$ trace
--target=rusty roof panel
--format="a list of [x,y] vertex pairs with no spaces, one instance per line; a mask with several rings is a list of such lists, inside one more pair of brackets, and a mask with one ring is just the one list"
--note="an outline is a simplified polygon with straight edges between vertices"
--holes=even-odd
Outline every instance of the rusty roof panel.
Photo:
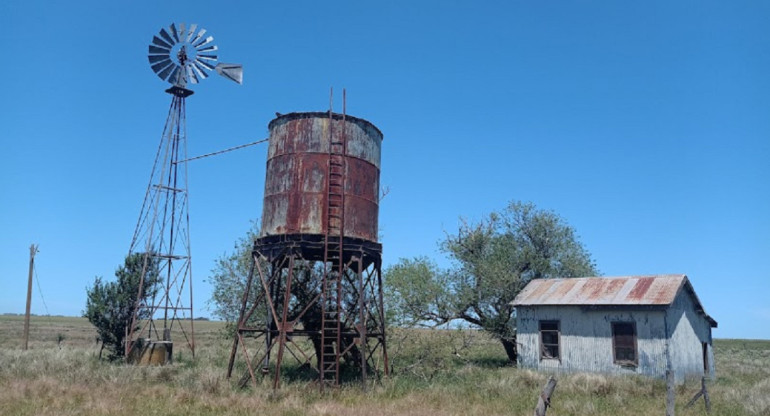
[[655,279],[651,277],[644,277],[638,279],[635,284],[628,296],[629,299],[642,300],[652,284]]
[[686,275],[674,275],[572,278],[566,279],[537,279],[530,282],[514,300],[513,305],[667,305],[671,304],[682,286],[686,281]]
[[607,306],[624,305],[667,306],[671,305],[682,288],[685,288],[692,297],[696,305],[696,310],[704,315],[712,327],[717,327],[717,322],[706,313],[686,275],[680,274],[667,275],[635,276],[613,277],[596,277],[557,279],[534,279],[523,289],[512,303],[512,306],[557,305],[591,306],[602,305]]

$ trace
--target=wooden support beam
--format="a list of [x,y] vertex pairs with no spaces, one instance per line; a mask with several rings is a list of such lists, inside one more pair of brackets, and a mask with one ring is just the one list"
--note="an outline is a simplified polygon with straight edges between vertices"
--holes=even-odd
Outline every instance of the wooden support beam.
[[693,398],[686,404],[685,408],[689,408],[696,402],[699,397],[703,396],[707,413],[710,413],[711,407],[710,397],[709,396],[706,385],[706,378],[705,376],[701,378],[701,390],[697,392]]

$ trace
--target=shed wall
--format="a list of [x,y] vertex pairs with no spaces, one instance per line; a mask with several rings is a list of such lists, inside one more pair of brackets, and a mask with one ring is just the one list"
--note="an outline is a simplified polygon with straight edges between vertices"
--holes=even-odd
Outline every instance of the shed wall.
[[[522,367],[552,372],[594,372],[618,374],[639,374],[663,378],[666,370],[666,341],[665,310],[611,310],[605,309],[593,310],[578,306],[517,306],[517,339],[519,351],[518,364]],[[625,367],[613,362],[612,328],[611,323],[616,321],[635,322],[637,335],[638,367]],[[560,327],[560,359],[540,359],[539,322],[542,320],[558,320]]]
[[677,381],[682,381],[688,377],[700,377],[704,374],[703,349],[702,342],[707,344],[707,355],[709,371],[707,375],[713,379],[715,373],[711,327],[708,321],[699,313],[695,309],[695,304],[688,292],[683,290],[678,295],[675,300],[666,312],[666,320],[670,337],[670,353],[672,365]]

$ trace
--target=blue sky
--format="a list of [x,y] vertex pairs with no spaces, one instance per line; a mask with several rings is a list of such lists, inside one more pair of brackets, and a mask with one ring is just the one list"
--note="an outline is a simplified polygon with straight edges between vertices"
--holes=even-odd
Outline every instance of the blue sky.
[[[384,133],[381,185],[390,187],[379,212],[385,264],[416,255],[441,257],[436,241],[456,230],[460,217],[475,220],[518,199],[555,211],[575,227],[604,275],[687,273],[707,311],[719,322],[716,337],[770,338],[770,75],[770,3],[709,1],[582,1],[204,2],[49,2],[8,0],[0,2],[0,35],[6,60],[0,70],[0,236],[0,312],[24,312],[29,244],[40,244],[36,270],[50,314],[79,315],[85,304],[85,288],[98,275],[111,278],[128,249],[171,98],[146,61],[147,45],[160,28],[175,22],[197,23],[214,35],[221,61],[243,63],[246,75],[242,87],[216,76],[197,86],[187,102],[188,154],[194,156],[265,138],[275,112],[327,110],[329,88],[347,89],[347,112],[375,123]],[[261,213],[266,147],[254,147],[189,163],[191,233],[196,310],[203,315],[210,290],[205,281],[216,257],[228,252]],[[46,313],[36,289],[32,312]]]

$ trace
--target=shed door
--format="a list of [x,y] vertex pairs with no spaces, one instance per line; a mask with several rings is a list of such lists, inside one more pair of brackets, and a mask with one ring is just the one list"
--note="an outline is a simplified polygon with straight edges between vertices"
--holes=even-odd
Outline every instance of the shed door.
[[709,373],[708,352],[708,343],[704,342],[702,344],[703,360],[703,364],[704,374],[708,374]]

